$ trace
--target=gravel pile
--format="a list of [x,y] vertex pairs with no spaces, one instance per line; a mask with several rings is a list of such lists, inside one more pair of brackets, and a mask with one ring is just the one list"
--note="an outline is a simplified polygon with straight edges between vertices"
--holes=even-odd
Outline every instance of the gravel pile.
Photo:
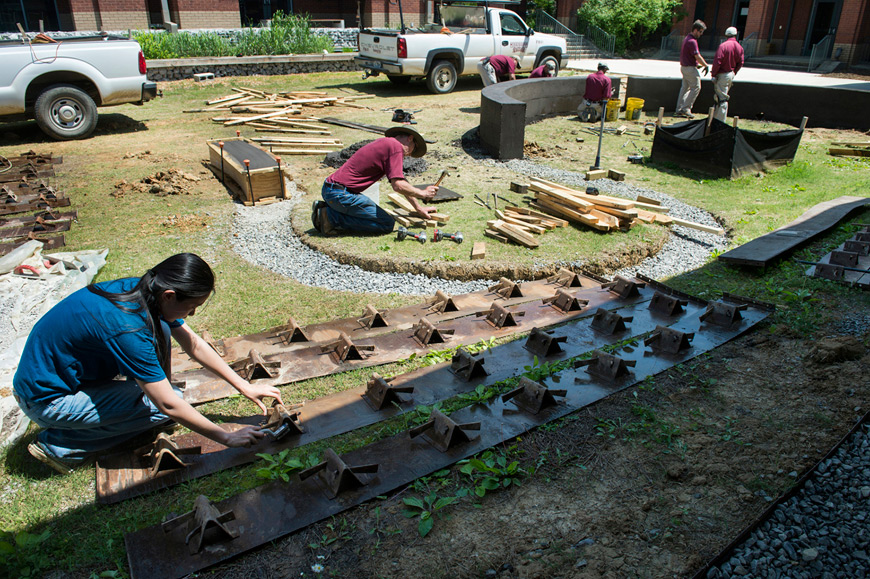
[[805,579],[863,578],[870,575],[870,519],[867,511],[870,500],[870,426],[865,424],[829,459],[820,464],[813,476],[797,494],[776,508],[771,518],[760,526],[745,542],[737,547],[728,561],[707,571],[707,579],[715,579],[736,577]]

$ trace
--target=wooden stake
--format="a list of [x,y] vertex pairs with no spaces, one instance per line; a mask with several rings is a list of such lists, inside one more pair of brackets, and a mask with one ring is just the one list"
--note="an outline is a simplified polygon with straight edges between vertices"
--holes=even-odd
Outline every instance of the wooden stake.
[[738,116],[734,116],[733,119],[733,128],[736,129],[738,128],[739,117]]
[[658,113],[658,115],[656,123],[656,128],[661,127],[662,122],[664,113],[664,107],[660,107]]
[[808,117],[806,116],[805,115],[802,119],[800,126],[800,130],[804,130],[808,121]]
[[715,107],[710,107],[708,111],[708,117],[706,125],[704,137],[708,136],[710,134],[713,118]]

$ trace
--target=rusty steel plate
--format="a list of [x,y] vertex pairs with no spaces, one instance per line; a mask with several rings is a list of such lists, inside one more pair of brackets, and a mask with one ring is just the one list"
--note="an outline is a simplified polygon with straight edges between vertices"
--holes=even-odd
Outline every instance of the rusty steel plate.
[[725,327],[700,321],[697,310],[691,315],[684,315],[672,326],[696,334],[691,346],[676,354],[661,354],[643,345],[622,347],[613,354],[635,363],[630,373],[615,382],[593,378],[583,369],[569,370],[549,378],[543,385],[566,390],[565,395],[557,404],[533,414],[497,397],[484,404],[475,404],[453,413],[449,418],[458,423],[480,423],[479,430],[467,430],[468,440],[443,452],[438,452],[427,436],[410,437],[407,432],[376,442],[342,456],[347,465],[377,465],[377,472],[359,475],[362,486],[344,491],[332,500],[315,477],[267,484],[215,504],[220,513],[232,511],[235,519],[226,525],[237,535],[208,545],[193,555],[184,540],[189,530],[183,526],[168,530],[156,525],[124,535],[132,579],[162,578],[167,579],[179,578],[242,553],[393,490],[412,481],[519,435],[531,428],[559,418],[638,382],[646,377],[688,360],[743,333],[768,315],[769,310],[752,305],[745,310],[741,319]]

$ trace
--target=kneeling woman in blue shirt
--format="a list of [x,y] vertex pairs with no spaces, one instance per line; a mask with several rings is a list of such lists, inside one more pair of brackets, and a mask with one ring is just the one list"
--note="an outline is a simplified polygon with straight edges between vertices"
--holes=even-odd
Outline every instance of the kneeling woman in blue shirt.
[[170,384],[170,334],[192,358],[230,384],[266,412],[263,399],[269,397],[281,401],[279,389],[269,386],[255,386],[240,378],[203,339],[182,322],[209,298],[214,289],[214,275],[208,264],[197,255],[186,253],[170,257],[148,271],[140,278],[128,278],[91,285],[68,296],[40,319],[29,334],[14,380],[15,397],[25,414],[43,429],[28,449],[33,456],[62,473],[90,461],[98,452],[108,449],[154,427],[174,421],[228,447],[249,446],[264,436],[255,426],[227,432],[194,409]]

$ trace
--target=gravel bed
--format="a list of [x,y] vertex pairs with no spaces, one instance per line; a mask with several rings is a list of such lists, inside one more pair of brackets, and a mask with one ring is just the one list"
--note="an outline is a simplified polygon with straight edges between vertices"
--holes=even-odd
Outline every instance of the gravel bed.
[[806,579],[863,578],[870,575],[870,516],[867,509],[870,504],[870,427],[866,423],[829,459],[822,462],[800,491],[776,508],[772,516],[750,535],[746,541],[734,549],[729,560],[717,567],[710,568],[706,576],[710,579],[719,579],[737,577]]

